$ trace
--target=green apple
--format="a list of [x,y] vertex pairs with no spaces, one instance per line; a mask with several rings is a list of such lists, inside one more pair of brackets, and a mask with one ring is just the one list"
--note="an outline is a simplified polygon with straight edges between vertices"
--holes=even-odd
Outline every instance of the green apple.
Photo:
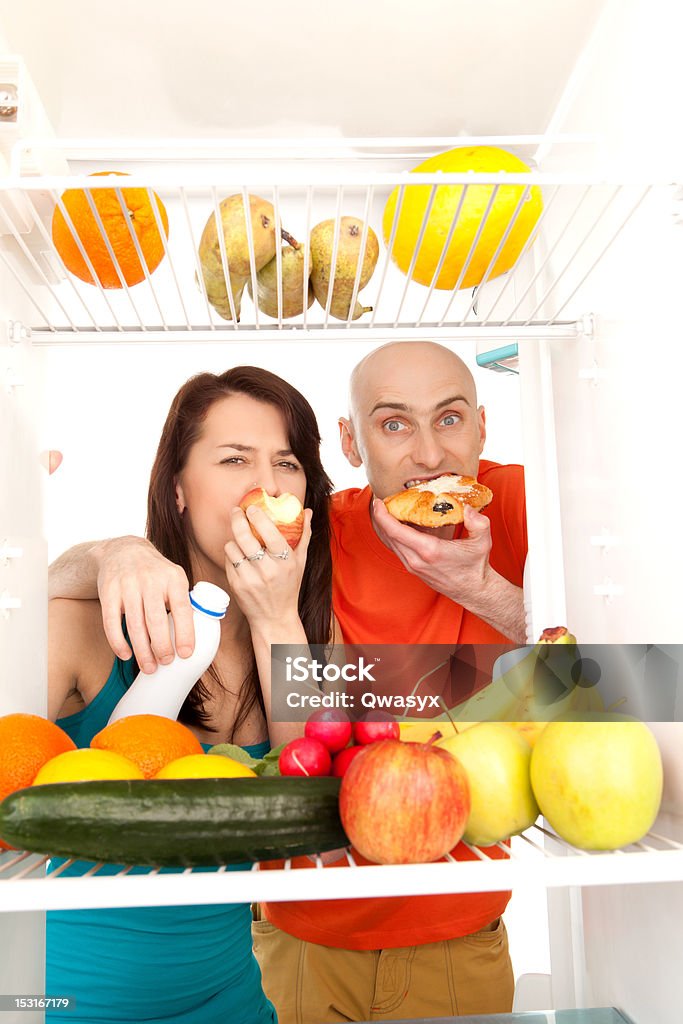
[[560,836],[579,849],[604,850],[616,849],[638,840],[650,829],[656,818],[661,800],[663,780],[662,762],[656,739],[645,724],[627,716],[615,714],[584,713],[579,720],[558,720],[548,723],[537,739],[531,761],[531,781],[541,812]]
[[481,722],[466,730],[438,741],[438,745],[446,749],[458,759],[465,769],[470,783],[471,809],[463,839],[476,846],[488,846],[525,830],[533,824],[540,813],[530,783],[531,747],[525,738],[510,723],[496,722]]

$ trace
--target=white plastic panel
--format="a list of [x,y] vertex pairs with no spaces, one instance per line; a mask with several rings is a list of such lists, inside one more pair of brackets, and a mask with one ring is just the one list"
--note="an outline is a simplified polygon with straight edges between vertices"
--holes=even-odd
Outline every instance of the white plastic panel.
[[[17,324],[10,331],[16,340],[10,340],[9,318],[27,312],[21,296],[9,306],[6,298],[13,292],[4,269],[0,266],[0,667],[0,715],[17,711],[46,714],[47,596],[46,546],[42,526],[42,485],[47,475],[40,463],[42,392],[42,359],[22,337]],[[0,993],[42,993],[44,988],[44,913],[36,912],[27,914],[0,914]],[[42,1015],[35,1012],[22,1013],[22,1024],[37,1024]],[[0,852],[0,866],[9,859]]]

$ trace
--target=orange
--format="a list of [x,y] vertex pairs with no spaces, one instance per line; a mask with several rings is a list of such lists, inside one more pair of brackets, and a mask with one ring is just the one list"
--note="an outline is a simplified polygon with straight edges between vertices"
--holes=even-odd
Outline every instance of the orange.
[[256,777],[256,773],[242,763],[221,755],[203,754],[182,757],[168,764],[158,772],[155,778],[160,779],[205,778],[225,778]]
[[[457,283],[496,186],[473,184],[468,186],[446,256],[435,284],[437,289],[453,289]],[[483,229],[459,287],[469,288],[480,284],[516,212],[526,186],[501,184],[497,191]],[[411,278],[424,285],[430,285],[437,268],[451,225],[455,219],[465,186],[440,184],[435,190],[434,199]],[[505,171],[512,173],[529,173],[529,167],[516,156],[496,147],[459,147],[430,158],[414,168],[412,173],[464,173],[470,171],[484,174]],[[390,256],[404,274],[408,273],[432,190],[430,185],[407,186],[404,190],[399,220]],[[537,222],[543,207],[541,189],[532,185],[496,258],[488,281],[506,272],[514,265]],[[383,237],[388,246],[396,209],[399,189],[395,188],[389,197],[383,215]]]
[[[0,801],[11,792],[31,785],[38,771],[48,760],[63,752],[76,749],[75,744],[65,732],[55,724],[40,716],[26,713],[16,713],[0,717]],[[9,847],[0,840],[0,849]]]
[[114,751],[128,758],[137,764],[147,778],[153,777],[164,765],[183,756],[204,753],[201,743],[187,727],[172,719],[150,714],[126,716],[107,726],[94,736],[90,744],[91,748]]
[[88,748],[83,748],[65,752],[54,757],[43,765],[33,780],[33,785],[39,785],[64,782],[73,782],[108,779],[144,779],[143,773],[133,761],[111,751],[99,751]]
[[[123,287],[105,240],[90,205],[86,191],[82,189],[67,189],[60,198],[94,270],[98,281],[105,289],[119,289]],[[116,193],[113,189],[90,189],[89,194],[102,222],[103,228],[126,284],[132,286],[144,280],[145,274],[123,210]],[[157,194],[143,188],[122,188],[121,193],[123,205],[130,215],[131,224],[150,274],[157,268],[165,253],[152,202],[154,197],[164,233],[168,238],[168,217],[164,206]],[[86,283],[96,284],[67,221],[58,205],[54,211],[52,223],[52,238],[58,253],[67,269]],[[122,176],[119,172],[98,172],[95,176],[112,173]]]

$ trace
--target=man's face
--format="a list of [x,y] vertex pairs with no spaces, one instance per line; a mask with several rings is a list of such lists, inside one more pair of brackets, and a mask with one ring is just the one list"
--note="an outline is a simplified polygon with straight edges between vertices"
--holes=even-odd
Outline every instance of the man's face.
[[377,498],[384,498],[423,481],[447,474],[476,476],[485,438],[485,413],[483,407],[477,408],[474,384],[467,368],[451,353],[438,346],[418,343],[391,345],[375,354],[361,370],[357,383],[352,421],[345,421],[346,439],[342,427],[342,443],[348,459],[354,465],[364,464],[370,486]]

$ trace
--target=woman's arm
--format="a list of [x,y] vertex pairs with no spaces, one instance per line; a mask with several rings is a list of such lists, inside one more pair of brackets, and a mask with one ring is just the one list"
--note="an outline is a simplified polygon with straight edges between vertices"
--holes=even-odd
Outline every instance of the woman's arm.
[[[290,550],[277,528],[261,509],[251,506],[246,514],[240,509],[234,509],[232,515],[233,539],[225,545],[225,568],[230,592],[248,621],[265,709],[270,743],[274,746],[303,735],[304,715],[299,722],[282,721],[282,691],[293,687],[284,679],[284,663],[272,660],[272,646],[278,644],[302,646],[308,650],[308,641],[298,613],[298,596],[305,568],[307,551],[311,535],[311,511],[305,510],[303,534],[295,550]],[[264,555],[257,557],[262,546],[255,538],[250,527],[250,521],[263,539]],[[280,557],[286,549],[288,553],[286,558]]]
[[53,721],[62,715],[75,712],[84,704],[90,703],[106,682],[112,667],[114,656],[107,642],[102,625],[100,604],[96,601],[55,599],[49,602],[48,613],[48,717]]

